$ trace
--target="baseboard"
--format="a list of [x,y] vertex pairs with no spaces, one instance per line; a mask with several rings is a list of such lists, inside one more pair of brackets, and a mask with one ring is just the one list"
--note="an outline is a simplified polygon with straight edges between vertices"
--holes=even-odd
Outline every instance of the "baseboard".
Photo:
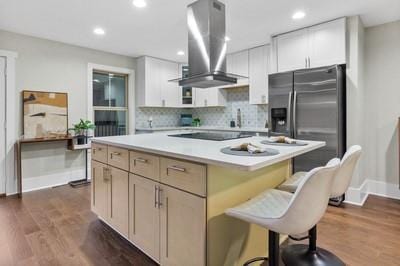
[[[49,188],[63,185],[67,184],[72,181],[81,179],[85,178],[85,169],[77,169],[71,171],[53,174],[36,177],[24,177],[22,183],[22,192],[27,192],[32,191]],[[91,172],[88,172],[89,177]]]
[[364,204],[369,195],[376,195],[384,197],[396,199],[400,199],[400,190],[398,185],[370,179],[366,179],[359,188],[355,188],[351,187],[347,190],[345,202],[351,204],[361,206]]

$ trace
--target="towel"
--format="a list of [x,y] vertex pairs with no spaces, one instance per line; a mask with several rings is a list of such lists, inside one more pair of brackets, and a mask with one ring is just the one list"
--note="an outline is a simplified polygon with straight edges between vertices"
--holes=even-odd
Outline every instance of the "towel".
[[281,136],[278,136],[274,137],[270,137],[269,140],[271,142],[280,143],[295,144],[296,142],[296,140],[288,137]]
[[266,151],[266,148],[263,148],[258,146],[251,143],[241,143],[243,144],[232,146],[231,145],[231,150],[242,151],[248,151],[250,153],[261,153]]

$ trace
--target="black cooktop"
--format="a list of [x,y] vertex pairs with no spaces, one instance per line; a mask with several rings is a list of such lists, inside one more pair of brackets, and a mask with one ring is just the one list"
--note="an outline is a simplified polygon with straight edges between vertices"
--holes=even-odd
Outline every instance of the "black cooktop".
[[195,139],[199,139],[217,141],[221,141],[235,139],[251,137],[251,135],[241,133],[229,132],[195,132],[193,133],[186,133],[169,135],[167,136],[173,137],[188,138]]

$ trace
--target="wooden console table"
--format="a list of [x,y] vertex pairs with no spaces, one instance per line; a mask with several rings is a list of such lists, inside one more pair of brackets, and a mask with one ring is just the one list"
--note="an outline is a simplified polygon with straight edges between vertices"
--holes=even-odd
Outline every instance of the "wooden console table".
[[22,146],[25,144],[49,143],[54,142],[67,141],[67,149],[72,150],[77,150],[88,149],[89,145],[80,145],[78,146],[83,146],[85,147],[78,148],[73,142],[73,137],[69,135],[67,135],[62,137],[46,138],[38,138],[28,139],[22,138],[17,141],[15,145],[15,156],[17,168],[17,182],[18,190],[17,192],[19,197],[23,196],[22,195],[22,159],[21,154]]

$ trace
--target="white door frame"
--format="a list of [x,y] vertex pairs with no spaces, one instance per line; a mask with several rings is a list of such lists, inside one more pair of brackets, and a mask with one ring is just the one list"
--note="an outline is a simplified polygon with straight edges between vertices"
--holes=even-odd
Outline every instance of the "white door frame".
[[15,167],[15,156],[14,146],[17,139],[18,125],[20,120],[18,116],[19,112],[18,111],[19,106],[17,100],[17,92],[15,82],[15,62],[18,55],[17,53],[12,51],[0,50],[0,57],[5,58],[6,62],[6,77],[5,100],[5,166],[6,168],[5,173],[5,180],[0,180],[5,186],[5,191],[0,191],[0,193],[6,193],[6,195],[15,194],[17,191],[17,181]]
[[96,70],[124,74],[128,75],[128,128],[128,134],[135,134],[135,71],[132,69],[110,66],[91,63],[88,63],[87,96],[88,105],[87,106],[87,118],[92,121],[94,121],[93,102],[93,71]]

